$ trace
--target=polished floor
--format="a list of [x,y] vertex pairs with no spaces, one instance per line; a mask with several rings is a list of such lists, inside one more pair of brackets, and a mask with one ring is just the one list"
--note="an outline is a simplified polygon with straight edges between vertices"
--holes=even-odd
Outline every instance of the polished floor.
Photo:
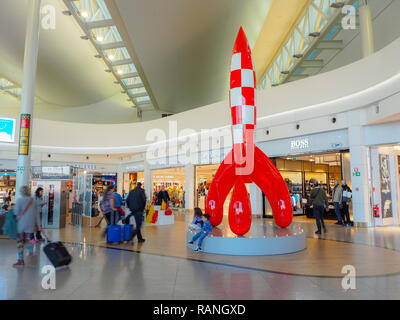
[[[175,226],[145,226],[143,232],[147,240],[144,244],[108,246],[101,236],[102,228],[78,228],[70,226],[59,231],[47,231],[50,238],[63,240],[74,258],[70,268],[56,271],[56,290],[44,290],[41,285],[42,279],[41,268],[48,263],[39,244],[35,249],[35,256],[26,258],[25,269],[15,269],[11,267],[16,258],[15,241],[0,238],[0,299],[222,299],[400,299],[400,227],[365,229],[346,228],[329,223],[328,233],[316,237],[314,224],[310,220],[300,217],[293,223],[307,232],[307,249],[294,254],[262,257],[240,257],[195,253],[185,246],[185,215],[177,215]],[[343,275],[341,271],[344,265],[353,265],[356,271],[356,290],[346,290],[342,288]],[[259,219],[253,223],[271,225],[272,221]]]

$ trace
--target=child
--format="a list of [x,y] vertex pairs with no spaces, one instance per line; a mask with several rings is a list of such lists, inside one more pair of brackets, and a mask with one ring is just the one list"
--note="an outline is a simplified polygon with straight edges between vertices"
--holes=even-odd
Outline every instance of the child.
[[198,244],[198,248],[194,250],[197,252],[202,250],[201,247],[203,241],[206,236],[211,235],[212,230],[212,226],[209,220],[210,219],[210,215],[208,214],[204,214],[202,218],[204,224],[200,232],[197,233],[189,243],[189,244],[193,244],[196,240],[199,240]]
[[3,210],[7,213],[5,223],[3,227],[3,233],[4,235],[8,235],[11,240],[12,240],[16,239],[17,229],[17,223],[16,218],[14,212],[14,205],[15,204],[11,203],[10,208],[10,210],[8,210],[8,206],[6,205],[3,206]]
[[200,208],[196,207],[195,209],[194,207],[194,218],[191,224],[189,224],[189,228],[193,231],[197,232],[201,230],[203,226],[204,223],[202,219],[203,214]]

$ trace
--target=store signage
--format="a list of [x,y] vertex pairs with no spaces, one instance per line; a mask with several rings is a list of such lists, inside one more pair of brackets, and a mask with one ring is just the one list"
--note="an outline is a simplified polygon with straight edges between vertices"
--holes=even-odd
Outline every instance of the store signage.
[[7,118],[0,117],[0,142],[14,142],[15,140],[15,125],[16,121],[15,119]]
[[359,168],[353,168],[353,172],[352,175],[355,176],[360,176],[361,174],[359,170]]
[[20,127],[19,148],[18,154],[21,155],[28,155],[29,151],[29,141],[30,129],[31,115],[29,114],[21,114]]
[[308,139],[296,139],[298,140],[293,140],[290,142],[290,146],[291,150],[296,150],[309,148],[310,144]]

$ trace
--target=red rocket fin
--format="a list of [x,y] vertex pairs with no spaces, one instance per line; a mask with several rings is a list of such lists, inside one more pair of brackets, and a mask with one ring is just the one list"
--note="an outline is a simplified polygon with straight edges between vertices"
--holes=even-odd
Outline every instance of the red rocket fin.
[[243,181],[241,178],[237,178],[235,182],[231,200],[230,199],[229,212],[229,224],[230,228],[234,233],[238,235],[242,235],[246,233],[250,230],[252,220],[251,219],[251,206],[250,201],[247,190]]
[[235,173],[235,168],[232,161],[233,155],[233,151],[230,151],[223,162],[220,165],[212,181],[208,194],[206,201],[205,212],[210,214],[210,221],[213,226],[218,226],[222,222],[223,216],[223,209],[224,203],[226,198],[233,186],[236,178]]
[[285,228],[291,224],[293,217],[292,205],[289,193],[285,182],[278,170],[269,158],[257,147],[255,147],[255,153],[254,170],[251,177],[253,182],[264,192],[272,208],[274,220],[278,226]]

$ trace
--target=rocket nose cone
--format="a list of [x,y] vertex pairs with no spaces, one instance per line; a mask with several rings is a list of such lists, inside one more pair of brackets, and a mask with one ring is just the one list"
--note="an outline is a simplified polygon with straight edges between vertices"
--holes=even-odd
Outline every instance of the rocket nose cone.
[[242,27],[241,26],[237,35],[233,50],[233,54],[240,52],[251,52],[249,44],[246,36],[244,31]]

